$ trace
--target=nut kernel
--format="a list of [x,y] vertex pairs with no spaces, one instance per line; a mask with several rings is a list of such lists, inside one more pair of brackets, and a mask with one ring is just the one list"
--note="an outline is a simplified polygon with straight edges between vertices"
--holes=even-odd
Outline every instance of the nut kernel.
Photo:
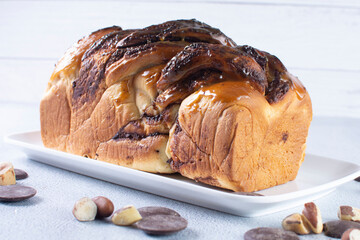
[[16,179],[14,170],[13,165],[9,162],[1,162],[0,165],[0,186],[12,185],[16,184]]
[[75,204],[72,212],[76,219],[80,221],[90,221],[94,220],[97,213],[97,207],[93,200],[87,197],[84,197],[77,201]]
[[341,240],[359,240],[360,238],[360,230],[358,229],[351,228],[344,232],[341,238]]
[[318,234],[322,232],[323,230],[323,224],[321,214],[319,209],[313,202],[309,202],[309,203],[304,204],[304,209],[302,212],[305,221],[308,226],[309,226],[313,233],[317,233]]
[[308,234],[310,233],[310,229],[306,224],[304,221],[304,216],[298,213],[296,213],[286,217],[282,222],[282,226],[284,230],[286,230],[294,232],[301,235]]
[[135,207],[131,205],[127,206],[126,206],[116,211],[115,212],[112,217],[112,222],[117,225],[125,226],[130,225],[142,219],[141,215]]
[[354,207],[348,206],[340,206],[338,212],[338,216],[340,220],[355,221],[360,221],[360,209]]
[[114,210],[114,206],[112,202],[112,201],[105,197],[101,196],[97,196],[97,197],[92,198],[97,207],[97,213],[96,217],[99,218],[103,218],[111,216]]

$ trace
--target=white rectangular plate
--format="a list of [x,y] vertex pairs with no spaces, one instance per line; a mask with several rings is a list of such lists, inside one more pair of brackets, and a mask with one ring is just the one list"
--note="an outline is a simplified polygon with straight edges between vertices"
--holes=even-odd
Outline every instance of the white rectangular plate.
[[250,217],[265,215],[300,205],[304,203],[321,197],[331,192],[338,186],[352,180],[360,175],[360,166],[355,164],[328,158],[307,154],[304,162],[301,167],[296,180],[287,183],[282,185],[259,191],[263,196],[247,196],[201,184],[176,174],[169,175],[153,174],[111,164],[51,149],[45,148],[42,143],[39,131],[34,131],[9,135],[5,139],[5,141],[18,147],[27,154],[30,159],[64,169],[131,188],[177,200],[241,216]]

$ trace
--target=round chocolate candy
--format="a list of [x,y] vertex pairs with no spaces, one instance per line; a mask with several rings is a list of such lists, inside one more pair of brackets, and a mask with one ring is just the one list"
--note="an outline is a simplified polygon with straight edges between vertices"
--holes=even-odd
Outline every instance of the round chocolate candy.
[[29,176],[28,175],[24,170],[18,169],[14,169],[15,174],[16,178],[16,180],[20,180],[25,179]]
[[329,237],[336,238],[341,238],[342,234],[347,230],[351,228],[360,229],[360,223],[351,221],[341,220],[333,220],[335,221],[331,221],[324,223],[324,234]]
[[30,187],[18,185],[10,185],[6,186],[0,186],[0,201],[11,202],[20,201],[33,197],[37,192],[35,189]]
[[138,209],[138,210],[140,214],[143,218],[154,215],[167,215],[180,216],[180,214],[173,210],[165,207],[153,206],[149,206],[147,207],[143,207]]
[[187,220],[179,216],[169,215],[151,215],[147,217],[146,217],[141,220],[136,224],[137,228],[138,228],[146,232],[147,234],[158,235],[168,234],[172,233],[177,232],[186,228],[188,223],[187,224]]
[[246,232],[244,236],[244,240],[293,240],[297,240],[301,239],[293,232],[289,231],[282,230],[284,229],[272,228],[261,227],[259,228],[252,229]]

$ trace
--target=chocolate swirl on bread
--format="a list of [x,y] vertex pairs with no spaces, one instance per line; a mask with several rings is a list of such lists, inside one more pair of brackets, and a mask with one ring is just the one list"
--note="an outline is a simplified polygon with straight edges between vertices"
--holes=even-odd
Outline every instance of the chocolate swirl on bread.
[[40,106],[42,139],[45,146],[63,151],[145,171],[159,173],[178,172],[184,176],[212,185],[237,191],[254,191],[281,184],[294,179],[304,157],[306,138],[312,115],[310,98],[298,79],[290,74],[281,62],[275,56],[246,45],[239,46],[219,30],[196,20],[176,20],[140,29],[121,30],[118,26],[99,30],[80,40],[58,62]]

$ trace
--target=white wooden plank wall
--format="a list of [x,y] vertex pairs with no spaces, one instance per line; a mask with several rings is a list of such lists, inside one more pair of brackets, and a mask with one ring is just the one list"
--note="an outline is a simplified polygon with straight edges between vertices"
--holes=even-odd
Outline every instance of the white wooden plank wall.
[[99,28],[112,25],[119,25],[124,28],[139,28],[173,19],[186,18],[196,18],[220,29],[239,44],[248,44],[277,55],[294,75],[300,78],[311,94],[315,115],[360,117],[360,1],[349,0],[345,1],[309,1],[261,0],[252,1],[220,0],[194,1],[185,0],[181,1],[0,1],[0,103],[7,104],[38,103],[41,97],[54,65],[68,47],[83,36]]

